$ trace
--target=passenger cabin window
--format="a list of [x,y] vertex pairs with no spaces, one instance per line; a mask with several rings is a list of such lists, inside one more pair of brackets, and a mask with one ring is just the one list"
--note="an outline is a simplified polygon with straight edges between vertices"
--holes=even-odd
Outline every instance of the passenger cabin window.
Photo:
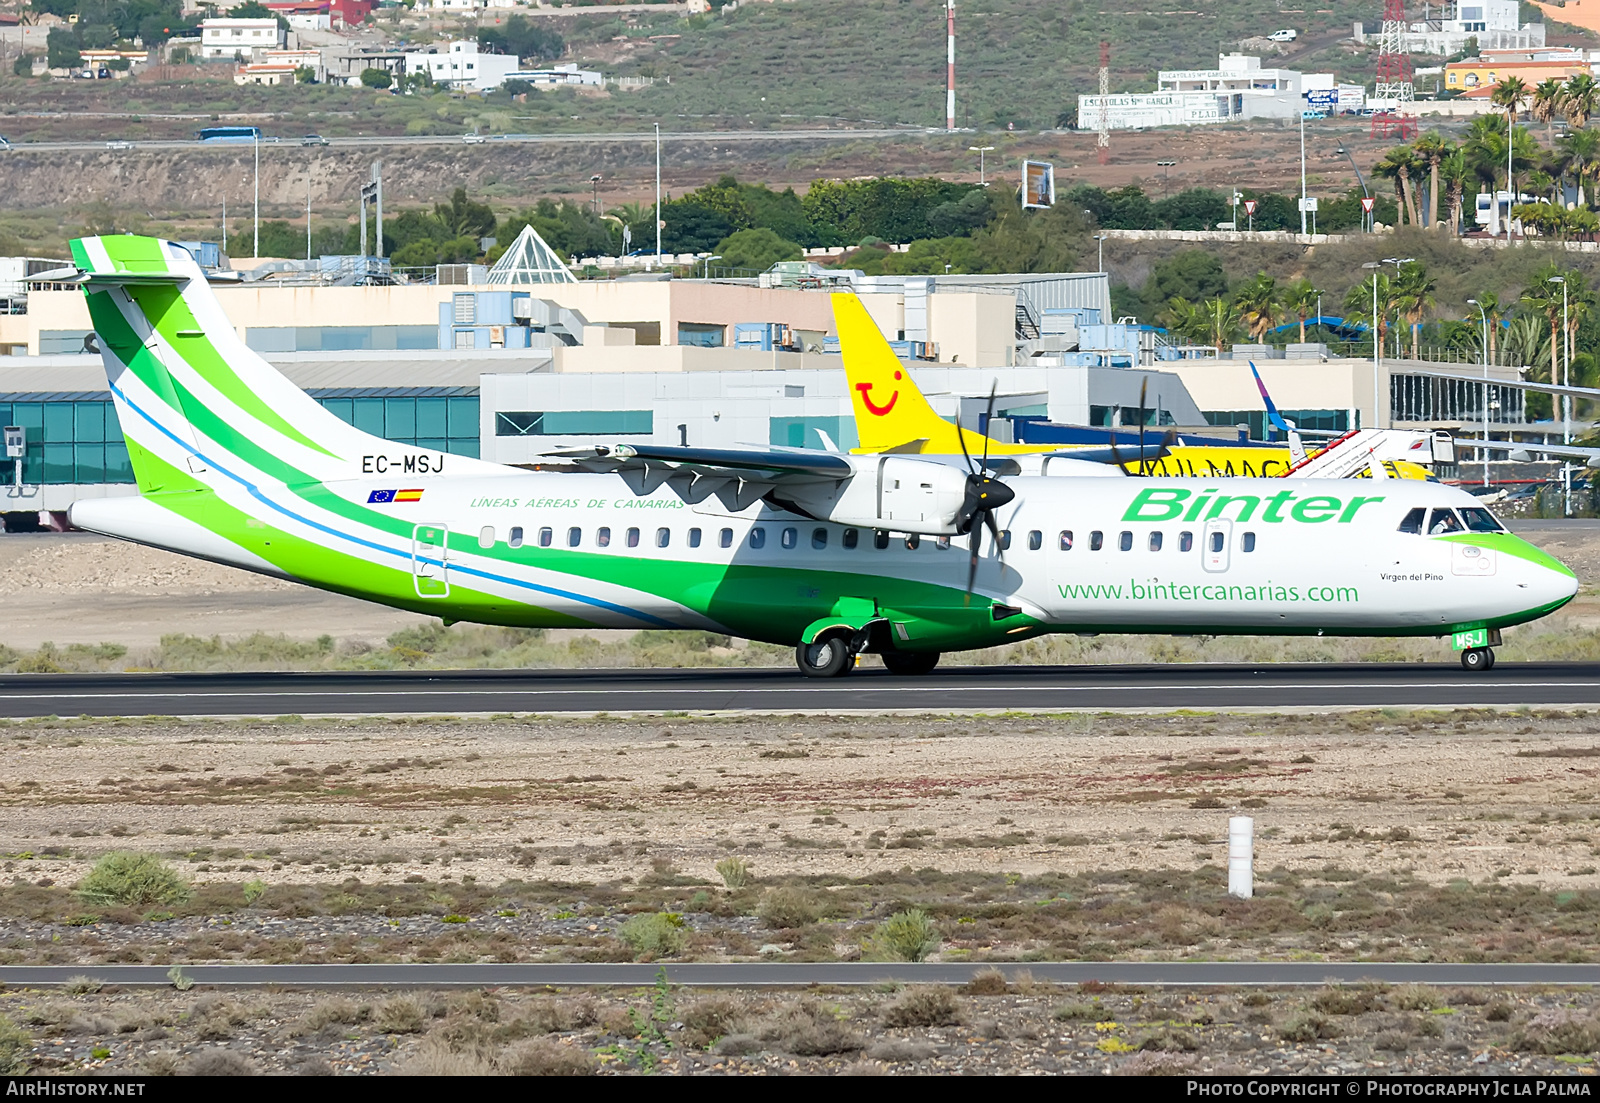
[[567,536],[567,542],[569,547],[578,547],[581,542],[581,528],[577,527],[570,527]]
[[1058,546],[1061,551],[1071,551],[1073,544],[1073,532],[1070,530],[1063,530],[1059,533],[1058,540]]
[[1402,533],[1413,534],[1418,534],[1422,532],[1426,511],[1423,507],[1418,507],[1410,510],[1404,517],[1399,526],[1398,531]]
[[854,528],[846,528],[843,532],[841,541],[844,548],[849,549],[854,549],[858,546],[859,540],[859,531]]
[[596,546],[604,548],[609,546],[611,538],[611,531],[609,527],[600,527],[596,533]]
[[905,546],[907,550],[916,550],[920,545],[920,535],[916,534],[908,534],[905,539]]
[[1245,553],[1250,553],[1254,551],[1256,546],[1256,534],[1253,532],[1244,532],[1241,538],[1241,550]]
[[1453,510],[1436,508],[1432,511],[1427,531],[1429,535],[1438,535],[1463,531],[1463,525]]
[[656,538],[656,547],[661,548],[668,547],[670,542],[670,528],[662,527],[657,529]]
[[719,534],[719,546],[722,548],[731,548],[733,540],[733,530],[730,528],[723,528]]
[[786,550],[796,548],[798,541],[798,536],[796,527],[786,527],[781,531],[780,540],[781,546]]
[[553,541],[553,529],[549,527],[542,527],[539,531],[539,547],[550,547]]
[[764,547],[766,539],[766,532],[764,526],[753,526],[750,532],[749,539],[750,548],[755,549],[760,549]]
[[1119,549],[1124,552],[1130,551],[1133,545],[1133,534],[1129,531],[1122,531],[1119,536]]
[[881,530],[875,530],[874,535],[874,548],[878,550],[884,550],[889,547],[890,539],[890,535],[887,531]]
[[1180,533],[1179,542],[1179,551],[1185,553],[1192,551],[1194,547],[1194,539],[1192,531],[1184,531]]
[[1223,552],[1225,545],[1225,534],[1221,531],[1215,531],[1210,534],[1210,549],[1213,554]]
[[636,527],[630,527],[626,533],[626,545],[630,548],[635,548],[639,546],[640,540],[640,530]]
[[513,548],[517,548],[522,545],[524,537],[524,529],[520,526],[515,526],[510,529],[508,540],[508,545]]
[[941,536],[936,538],[935,543],[936,550],[948,550],[950,546],[950,538],[947,536]]
[[1010,530],[1001,530],[1000,537],[1000,549],[1003,551],[1011,549],[1012,535]]
[[478,532],[478,547],[483,548],[490,548],[494,547],[494,525],[484,525]]
[[1090,551],[1100,551],[1103,546],[1103,534],[1100,530],[1091,531],[1090,538]]
[[1041,550],[1043,543],[1043,538],[1042,531],[1038,530],[1030,530],[1028,536],[1028,550]]
[[1151,552],[1158,552],[1162,550],[1163,542],[1163,533],[1159,531],[1153,531],[1149,534],[1148,543],[1148,547]]
[[1500,532],[1505,530],[1487,509],[1478,507],[1460,509],[1460,515],[1464,520],[1469,531],[1478,532]]
[[827,548],[828,543],[828,532],[825,528],[819,527],[812,530],[811,538],[811,546],[815,549],[819,550]]
[[690,548],[699,548],[702,538],[702,530],[698,527],[689,529],[688,536],[688,543]]

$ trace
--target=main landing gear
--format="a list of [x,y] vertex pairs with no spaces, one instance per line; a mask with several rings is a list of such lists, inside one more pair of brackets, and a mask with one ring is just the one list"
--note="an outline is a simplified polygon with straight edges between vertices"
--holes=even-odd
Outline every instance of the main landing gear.
[[[796,647],[796,662],[802,674],[812,678],[827,678],[845,675],[854,669],[856,664],[856,653],[851,637],[840,632],[818,639],[810,644],[801,644]],[[885,666],[891,674],[901,676],[914,676],[927,674],[935,668],[940,658],[939,652],[915,652],[887,651],[881,655]]]
[[1474,673],[1485,673],[1493,669],[1495,662],[1495,655],[1493,649],[1489,647],[1478,647],[1463,650],[1461,654],[1461,662],[1464,669]]

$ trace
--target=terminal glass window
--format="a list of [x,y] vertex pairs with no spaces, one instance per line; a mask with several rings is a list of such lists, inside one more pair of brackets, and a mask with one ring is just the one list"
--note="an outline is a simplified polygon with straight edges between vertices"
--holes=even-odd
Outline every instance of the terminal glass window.
[[726,327],[722,325],[684,322],[678,324],[678,344],[703,347],[722,347],[725,342]]
[[495,435],[501,437],[575,435],[580,436],[642,435],[653,433],[653,412],[649,410],[611,410],[607,411],[497,411],[495,417]]
[[[0,402],[0,424],[20,426],[26,434],[22,476],[25,483],[83,484],[128,483],[135,482],[126,446],[113,405],[108,400],[77,400]],[[9,483],[15,480],[15,461],[0,457],[0,481]]]
[[475,395],[426,396],[320,397],[318,402],[331,413],[360,430],[403,445],[475,458],[480,456],[479,397]]

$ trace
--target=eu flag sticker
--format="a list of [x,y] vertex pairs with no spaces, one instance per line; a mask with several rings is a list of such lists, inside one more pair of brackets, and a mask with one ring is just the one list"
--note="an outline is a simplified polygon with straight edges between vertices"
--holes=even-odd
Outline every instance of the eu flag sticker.
[[372,490],[367,500],[367,504],[386,504],[391,503],[395,500],[396,491],[392,489]]

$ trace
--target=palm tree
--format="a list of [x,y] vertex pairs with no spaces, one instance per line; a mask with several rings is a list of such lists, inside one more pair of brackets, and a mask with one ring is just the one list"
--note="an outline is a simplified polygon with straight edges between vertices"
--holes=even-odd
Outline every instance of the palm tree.
[[1224,346],[1231,344],[1236,337],[1241,320],[1239,308],[1230,300],[1218,296],[1199,305],[1207,324],[1209,343],[1218,348],[1219,353]]
[[1282,296],[1281,304],[1284,309],[1297,316],[1299,324],[1299,340],[1301,344],[1306,343],[1306,321],[1318,308],[1320,293],[1309,279],[1301,278],[1286,288]]
[[[1506,328],[1503,345],[1503,357],[1509,364],[1532,368],[1532,381],[1549,382],[1551,346],[1549,334],[1536,310],[1514,314]],[[1559,313],[1559,295],[1557,301],[1557,313]]]
[[1584,72],[1569,78],[1565,86],[1562,102],[1563,113],[1571,126],[1582,129],[1600,107],[1600,85],[1590,73]]
[[1420,224],[1416,206],[1410,185],[1412,170],[1417,165],[1410,148],[1402,146],[1391,149],[1373,168],[1373,175],[1393,180],[1401,222],[1405,222],[1408,215],[1412,224]]
[[1264,272],[1259,272],[1257,276],[1239,288],[1234,297],[1233,304],[1254,341],[1260,344],[1275,324],[1281,309],[1281,304],[1275,280]]
[[[1563,275],[1554,264],[1549,264],[1537,270],[1528,286],[1523,291],[1521,302],[1526,303],[1533,314],[1543,314],[1548,324],[1550,349],[1557,348],[1561,328],[1563,297],[1560,285],[1549,282],[1549,277]],[[1524,363],[1533,365],[1535,361],[1524,359]],[[1570,290],[1567,297],[1570,304]]]
[[1571,132],[1561,139],[1557,147],[1565,168],[1576,176],[1579,188],[1578,202],[1580,206],[1586,205],[1585,183],[1600,170],[1600,132],[1591,132],[1584,128]]
[[1431,132],[1418,138],[1413,144],[1414,151],[1426,165],[1430,174],[1429,199],[1425,224],[1431,227],[1441,222],[1438,204],[1440,176],[1440,166],[1444,158],[1454,150],[1454,146],[1441,137],[1437,132]]
[[1467,180],[1472,174],[1465,151],[1458,147],[1441,161],[1440,175],[1446,185],[1449,214],[1449,223],[1452,233],[1457,234],[1461,233],[1462,207],[1465,187]]
[[1515,127],[1518,112],[1523,102],[1529,98],[1530,90],[1526,83],[1520,78],[1512,76],[1501,80],[1495,87],[1490,97],[1492,103],[1506,112],[1508,123]]
[[[1365,322],[1380,347],[1386,336],[1389,326],[1389,317],[1393,306],[1395,294],[1393,283],[1385,273],[1374,272],[1368,279],[1351,288],[1345,297],[1344,308],[1347,322]],[[1377,314],[1373,315],[1374,289],[1376,289]]]
[[1530,104],[1530,114],[1534,119],[1547,125],[1547,142],[1554,144],[1553,119],[1564,110],[1566,86],[1559,78],[1551,77],[1540,83],[1534,91]]
[[1437,283],[1427,274],[1426,268],[1421,264],[1413,261],[1400,267],[1394,282],[1395,304],[1397,311],[1405,315],[1410,327],[1413,359],[1420,359],[1419,350],[1420,327],[1424,314],[1435,305],[1433,294]]
[[1169,332],[1192,344],[1199,345],[1204,344],[1209,334],[1209,327],[1201,306],[1182,297],[1175,297],[1169,300],[1161,318]]
[[1477,295],[1478,303],[1483,312],[1480,321],[1486,321],[1488,333],[1488,359],[1491,364],[1498,363],[1497,337],[1506,316],[1506,312],[1499,303],[1497,294],[1491,292],[1484,292]]

